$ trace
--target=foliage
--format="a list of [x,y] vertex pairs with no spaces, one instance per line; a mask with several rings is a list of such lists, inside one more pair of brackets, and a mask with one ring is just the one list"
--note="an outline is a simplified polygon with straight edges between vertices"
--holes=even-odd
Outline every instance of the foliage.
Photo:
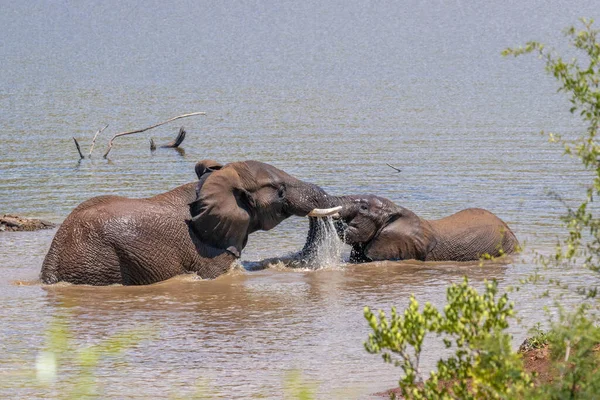
[[[532,377],[525,373],[519,358],[510,348],[510,336],[503,332],[508,326],[507,319],[513,315],[513,309],[505,294],[496,301],[497,287],[495,283],[486,283],[485,294],[479,295],[465,280],[462,285],[453,285],[448,288],[447,303],[442,314],[428,302],[421,312],[413,296],[408,307],[401,316],[393,309],[389,321],[383,312],[379,312],[379,319],[366,307],[365,315],[373,332],[365,344],[367,351],[374,353],[383,352],[383,359],[403,368],[404,376],[399,382],[402,395],[410,399],[426,399],[470,398],[587,399],[596,398],[600,392],[599,369],[600,330],[598,318],[590,309],[599,305],[595,299],[599,289],[595,286],[577,287],[576,292],[584,296],[585,301],[575,311],[567,312],[559,305],[559,318],[551,324],[551,330],[543,333],[537,325],[531,338],[526,343],[526,350],[548,346],[552,360],[550,372],[552,379],[532,385]],[[562,144],[567,154],[579,159],[585,169],[592,174],[592,184],[586,189],[584,198],[578,206],[572,208],[558,196],[568,211],[562,218],[567,230],[567,238],[558,242],[555,253],[549,257],[539,256],[538,261],[544,267],[583,267],[595,272],[600,272],[600,220],[593,199],[600,194],[600,145],[596,142],[600,122],[600,45],[597,30],[592,29],[593,21],[582,19],[583,29],[569,28],[564,32],[571,44],[583,57],[583,61],[575,59],[568,61],[539,42],[529,42],[523,47],[505,50],[502,54],[518,56],[529,53],[536,53],[546,62],[546,70],[560,82],[559,91],[567,94],[571,103],[570,113],[578,114],[586,125],[585,132],[574,140],[565,139],[559,134],[549,133],[550,141]],[[439,360],[435,371],[423,383],[418,364],[426,333],[434,333],[440,336],[448,349],[454,340],[454,352],[448,358]],[[526,282],[535,283],[554,284],[558,287],[571,289],[557,280],[546,280],[538,271]]]
[[[529,53],[536,53],[546,62],[546,70],[558,80],[560,85],[558,90],[567,94],[571,103],[570,112],[578,114],[587,126],[585,133],[574,140],[563,139],[560,134],[549,133],[550,141],[562,144],[566,153],[578,157],[584,168],[593,173],[592,185],[587,188],[585,199],[576,207],[571,207],[564,203],[567,208],[567,213],[562,219],[568,230],[568,238],[559,242],[553,259],[542,260],[546,265],[550,262],[571,265],[579,265],[578,260],[583,258],[583,266],[597,272],[600,271],[600,218],[595,214],[592,205],[595,196],[600,195],[600,147],[596,139],[600,122],[600,44],[597,39],[599,31],[592,29],[593,20],[582,19],[583,29],[578,31],[574,26],[569,28],[564,32],[573,47],[583,54],[584,60],[573,59],[567,62],[553,50],[548,50],[546,46],[537,42],[529,42],[523,47],[504,50],[503,55],[512,55],[517,56]],[[596,288],[590,288],[584,292],[595,297]]]
[[553,324],[550,335],[546,335],[552,361],[552,371],[554,379],[534,387],[527,393],[526,398],[543,400],[564,399],[595,399],[600,391],[600,382],[598,378],[599,358],[600,330],[594,321],[586,312],[585,307],[581,307],[574,313],[561,313],[558,321]]
[[11,377],[15,379],[3,380],[0,385],[0,389],[5,390],[12,388],[22,388],[26,387],[34,390],[45,398],[74,399],[90,397],[98,397],[102,395],[102,387],[97,375],[97,369],[104,362],[111,360],[119,360],[125,352],[134,348],[142,341],[150,338],[154,335],[151,330],[144,328],[124,331],[113,335],[94,345],[83,347],[77,345],[73,338],[68,317],[64,315],[53,317],[45,332],[45,343],[37,354],[34,368],[25,367],[21,370],[8,372],[4,377]]
[[552,334],[551,332],[545,331],[540,328],[541,324],[538,321],[530,331],[530,335],[519,348],[519,352],[523,352],[536,349],[541,349],[549,344],[550,337]]
[[[566,61],[554,51],[537,42],[529,42],[523,47],[505,50],[502,54],[518,56],[529,53],[537,53],[545,62],[547,71],[557,79],[560,85],[558,90],[567,94],[571,103],[570,112],[579,115],[586,125],[585,132],[574,140],[568,140],[557,134],[550,133],[550,140],[561,144],[567,154],[579,159],[584,169],[592,174],[592,184],[586,189],[584,199],[575,207],[571,207],[556,196],[567,207],[567,213],[561,218],[568,231],[566,238],[558,242],[554,256],[539,258],[543,267],[583,267],[595,272],[600,272],[600,218],[593,199],[600,194],[600,145],[596,142],[600,121],[600,44],[597,39],[599,31],[592,28],[593,20],[581,19],[583,27],[580,31],[571,26],[564,32],[570,43],[582,58]],[[599,291],[596,286],[577,287],[575,291],[588,300],[572,312],[567,312],[559,306],[559,320],[552,324],[550,335],[545,338],[549,344],[553,361],[553,368],[558,377],[546,385],[539,385],[529,397],[554,399],[567,398],[595,398],[600,391],[600,386],[594,376],[598,371],[598,357],[597,352],[600,336],[597,316],[590,313],[590,307],[597,307],[598,303],[594,299]],[[559,287],[571,289],[555,279],[549,282]]]
[[[98,369],[110,361],[117,361],[121,366],[125,362],[122,358],[125,352],[133,351],[144,341],[156,339],[156,329],[145,327],[119,332],[108,337],[97,344],[83,347],[77,344],[72,333],[68,316],[54,316],[45,331],[45,342],[38,352],[33,369],[28,367],[2,375],[0,382],[0,398],[4,391],[13,388],[28,388],[44,398],[69,399],[94,398],[105,398],[102,381]],[[288,371],[284,379],[285,399],[311,400],[315,398],[317,384],[304,379],[299,371]],[[171,399],[211,399],[224,396],[207,379],[199,379],[184,392],[174,391],[166,395]],[[14,378],[8,382],[7,377]]]
[[[401,316],[392,308],[390,320],[381,310],[378,319],[368,307],[363,311],[373,331],[364,346],[369,353],[382,353],[383,359],[402,368],[404,376],[399,382],[403,397],[413,399],[446,399],[456,397],[463,399],[501,398],[522,391],[531,384],[531,378],[523,371],[520,360],[511,348],[510,336],[504,332],[508,325],[508,319],[514,315],[513,307],[505,293],[497,298],[497,281],[486,282],[484,294],[479,294],[464,278],[463,283],[451,285],[447,290],[447,303],[441,312],[428,302],[420,312],[417,300],[412,296],[408,307]],[[429,333],[441,336],[446,348],[454,351],[448,358],[438,360],[437,371],[431,372],[429,377],[424,383],[419,363],[425,337]]]
[[315,384],[306,381],[302,376],[301,372],[297,370],[287,371],[284,381],[285,396],[283,397],[286,399],[311,400],[315,398]]
[[63,316],[58,316],[53,318],[46,331],[46,339],[45,344],[36,357],[35,378],[30,385],[48,389],[50,394],[57,388],[56,397],[60,398],[71,399],[101,395],[102,390],[98,383],[96,371],[103,360],[119,357],[126,351],[135,347],[142,341],[151,337],[153,333],[146,329],[140,329],[124,331],[111,336],[97,344],[86,347],[79,347],[74,343],[67,318]]

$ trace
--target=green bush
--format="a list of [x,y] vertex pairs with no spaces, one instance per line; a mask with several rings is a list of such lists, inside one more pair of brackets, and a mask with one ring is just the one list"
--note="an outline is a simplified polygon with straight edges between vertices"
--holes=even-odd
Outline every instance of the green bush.
[[[556,252],[553,257],[540,260],[545,265],[582,266],[596,272],[600,271],[600,220],[594,213],[593,201],[595,196],[600,195],[600,146],[596,140],[600,119],[600,44],[597,39],[599,31],[592,29],[593,21],[582,19],[583,29],[578,31],[574,26],[565,30],[565,34],[578,53],[583,55],[583,61],[574,58],[570,61],[566,61],[554,51],[537,42],[529,42],[523,47],[503,50],[503,55],[511,55],[518,56],[529,53],[535,53],[546,62],[546,70],[558,80],[560,85],[558,91],[566,93],[571,104],[570,112],[579,115],[587,126],[585,133],[572,140],[563,138],[559,133],[549,133],[550,141],[561,144],[567,154],[578,158],[585,169],[592,173],[592,182],[585,192],[585,199],[578,205],[573,207],[563,202],[568,211],[562,218],[568,232],[566,239],[559,241]],[[579,288],[581,292],[589,297],[595,297],[597,288]]]
[[[392,308],[390,320],[381,310],[378,319],[368,307],[363,311],[373,332],[364,346],[369,353],[382,353],[383,359],[402,368],[405,376],[399,382],[402,396],[412,399],[440,399],[459,398],[464,399],[503,398],[509,395],[520,393],[531,384],[531,377],[524,372],[518,355],[512,351],[510,337],[505,331],[514,312],[506,294],[497,297],[497,283],[493,281],[485,283],[485,292],[481,294],[471,287],[466,277],[461,284],[453,284],[447,290],[447,303],[442,312],[427,302],[420,312],[417,300],[412,296],[408,307],[401,316]],[[437,362],[437,370],[430,373],[428,379],[424,381],[419,363],[422,351],[423,342],[427,334],[434,334],[441,338],[446,348],[454,351],[450,356]]]
[[[402,368],[404,374],[399,383],[402,396],[411,399],[568,399],[596,399],[600,393],[599,367],[600,319],[592,312],[598,308],[597,287],[583,286],[572,288],[556,279],[545,281],[540,271],[536,271],[526,282],[533,284],[540,282],[548,283],[583,296],[581,305],[573,312],[567,312],[561,307],[557,296],[558,320],[552,321],[550,332],[542,332],[537,325],[531,338],[525,343],[524,351],[548,346],[552,363],[549,370],[552,378],[532,384],[535,377],[524,371],[519,355],[512,350],[510,336],[505,332],[514,309],[505,293],[497,298],[496,282],[486,283],[485,293],[481,295],[465,281],[461,284],[449,286],[447,293],[447,303],[441,313],[428,302],[421,312],[415,298],[411,297],[409,306],[401,316],[393,307],[390,319],[380,310],[378,319],[369,308],[365,308],[365,316],[373,332],[364,346],[369,353],[382,353],[384,360]],[[542,268],[586,268],[595,272],[600,271],[600,220],[595,213],[594,198],[600,195],[600,146],[596,139],[600,122],[600,47],[597,30],[592,29],[593,21],[582,19],[583,29],[569,28],[564,32],[571,44],[584,59],[567,61],[539,42],[529,42],[523,47],[505,50],[502,54],[518,56],[529,53],[535,53],[546,62],[546,70],[560,82],[559,91],[567,93],[571,104],[570,113],[578,114],[587,126],[585,132],[573,140],[565,139],[557,133],[549,133],[550,141],[561,144],[567,154],[580,160],[584,168],[592,173],[592,183],[585,191],[584,200],[574,208],[561,200],[567,211],[562,220],[567,230],[566,238],[558,242],[555,254],[549,257],[540,256],[537,260]],[[446,348],[454,351],[447,358],[438,360],[437,367],[425,381],[418,366],[424,339],[428,333],[441,336]]]
[[552,381],[538,385],[527,392],[526,398],[543,400],[564,399],[597,399],[600,392],[600,380],[598,380],[598,345],[600,341],[600,330],[596,325],[598,319],[592,318],[586,313],[586,307],[581,307],[576,312],[568,314],[561,314],[557,322],[553,324],[550,333],[547,337],[552,363],[551,367],[554,377]]

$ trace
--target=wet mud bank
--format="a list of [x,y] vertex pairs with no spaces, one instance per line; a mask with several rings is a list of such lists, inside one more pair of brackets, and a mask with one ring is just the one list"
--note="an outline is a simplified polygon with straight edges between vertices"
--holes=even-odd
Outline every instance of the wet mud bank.
[[31,218],[27,218],[11,214],[4,214],[0,216],[0,232],[23,231],[34,231],[44,229],[50,229],[55,227],[58,225],[51,222],[44,220]]

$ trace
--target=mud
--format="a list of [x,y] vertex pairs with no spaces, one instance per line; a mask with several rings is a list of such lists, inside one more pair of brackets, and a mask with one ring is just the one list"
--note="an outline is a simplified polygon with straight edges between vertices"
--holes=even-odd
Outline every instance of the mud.
[[0,217],[0,232],[21,231],[34,231],[42,229],[50,229],[56,227],[57,225],[51,222],[43,220],[30,218],[21,217],[16,215],[9,214],[5,214]]

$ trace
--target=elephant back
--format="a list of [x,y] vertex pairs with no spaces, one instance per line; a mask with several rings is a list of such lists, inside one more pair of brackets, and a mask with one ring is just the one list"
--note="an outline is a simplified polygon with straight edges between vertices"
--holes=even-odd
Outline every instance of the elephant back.
[[518,248],[518,240],[506,223],[489,211],[477,208],[470,208],[439,220],[430,221],[436,240],[436,245],[427,256],[427,261],[470,261],[477,260],[485,256],[497,257],[507,254],[513,254]]

